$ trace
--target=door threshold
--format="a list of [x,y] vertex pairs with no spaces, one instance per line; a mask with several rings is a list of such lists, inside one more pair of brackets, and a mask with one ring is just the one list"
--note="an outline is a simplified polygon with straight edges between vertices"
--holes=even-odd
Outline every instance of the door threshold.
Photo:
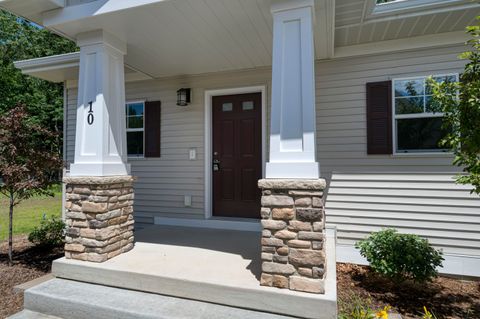
[[185,227],[195,227],[202,228],[221,229],[243,231],[247,231],[260,232],[262,229],[259,219],[238,218],[220,217],[214,217],[207,219],[192,219],[180,218],[158,217],[154,217],[154,224],[157,225],[180,226]]

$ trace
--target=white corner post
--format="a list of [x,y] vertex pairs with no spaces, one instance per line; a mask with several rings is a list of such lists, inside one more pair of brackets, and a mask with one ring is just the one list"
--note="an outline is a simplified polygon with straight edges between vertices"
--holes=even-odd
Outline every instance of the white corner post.
[[126,148],[125,99],[124,68],[124,56],[126,52],[126,43],[109,34],[102,30],[98,30],[77,35],[77,43],[80,48],[80,67],[76,124],[75,157],[70,169],[70,176],[100,176],[127,175],[131,172],[127,163]]
[[266,165],[266,178],[315,179],[319,178],[320,174],[319,164],[316,160],[316,137],[315,97],[314,46],[313,30],[314,16],[314,0],[288,0],[274,3],[271,8],[273,19],[273,42],[271,118],[270,145],[269,161]]

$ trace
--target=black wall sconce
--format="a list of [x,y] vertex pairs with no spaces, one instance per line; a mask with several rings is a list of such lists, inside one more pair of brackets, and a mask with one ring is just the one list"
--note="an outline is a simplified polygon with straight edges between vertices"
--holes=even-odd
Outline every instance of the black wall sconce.
[[191,89],[189,88],[182,88],[178,90],[177,91],[177,103],[175,103],[179,106],[187,106],[191,101]]

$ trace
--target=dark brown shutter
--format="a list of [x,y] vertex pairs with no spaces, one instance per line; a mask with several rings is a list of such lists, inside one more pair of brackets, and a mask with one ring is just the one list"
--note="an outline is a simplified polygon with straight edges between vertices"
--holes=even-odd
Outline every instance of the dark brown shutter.
[[367,83],[367,154],[392,154],[392,118],[391,81],[381,82]]
[[150,101],[145,103],[145,126],[144,130],[145,132],[145,148],[144,157],[160,157],[160,143],[161,131],[160,127],[161,121],[161,101]]

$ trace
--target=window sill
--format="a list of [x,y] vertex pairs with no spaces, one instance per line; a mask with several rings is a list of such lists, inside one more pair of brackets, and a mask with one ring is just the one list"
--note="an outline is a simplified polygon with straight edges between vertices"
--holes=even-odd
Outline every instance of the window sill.
[[127,159],[128,161],[133,160],[143,160],[147,159],[143,156],[128,156]]
[[422,152],[414,153],[416,152],[411,152],[409,153],[395,153],[390,156],[393,157],[452,157],[454,153],[450,152]]

